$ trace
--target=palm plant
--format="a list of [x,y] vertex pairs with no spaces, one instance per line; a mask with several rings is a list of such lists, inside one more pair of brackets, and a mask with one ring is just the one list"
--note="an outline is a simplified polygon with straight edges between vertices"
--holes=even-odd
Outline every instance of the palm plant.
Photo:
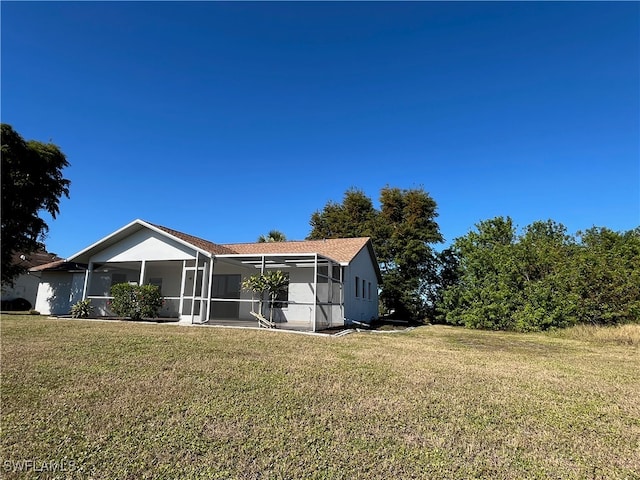
[[273,311],[275,303],[279,294],[287,289],[289,281],[288,276],[280,270],[276,270],[262,274],[258,274],[248,277],[242,284],[242,288],[253,292],[253,294],[258,296],[259,306],[259,314],[263,315],[264,296],[267,295],[269,299],[269,321],[273,323]]
[[283,233],[278,230],[270,230],[267,235],[259,235],[257,242],[259,243],[282,242],[286,241],[286,237],[284,233]]

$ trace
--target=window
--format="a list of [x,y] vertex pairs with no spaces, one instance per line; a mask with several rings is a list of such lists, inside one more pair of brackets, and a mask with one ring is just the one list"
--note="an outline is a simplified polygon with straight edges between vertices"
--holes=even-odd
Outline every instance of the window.
[[360,280],[358,276],[356,276],[355,279],[355,298],[360,297]]

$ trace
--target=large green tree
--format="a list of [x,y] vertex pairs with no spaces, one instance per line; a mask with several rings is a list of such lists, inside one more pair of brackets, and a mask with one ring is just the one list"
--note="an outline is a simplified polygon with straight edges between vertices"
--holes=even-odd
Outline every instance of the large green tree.
[[373,206],[371,199],[360,190],[353,188],[346,191],[340,204],[330,200],[322,210],[313,213],[310,220],[311,231],[307,238],[311,240],[330,238],[372,237],[377,218],[378,212]]
[[502,329],[508,328],[515,299],[511,294],[515,289],[513,283],[516,279],[518,266],[511,260],[516,236],[515,227],[511,218],[498,217],[492,220],[484,221],[476,225],[476,230],[454,241],[452,251],[456,257],[459,270],[459,280],[454,284],[449,286],[444,292],[440,309],[447,323],[464,325],[477,328]]
[[59,204],[61,196],[69,196],[70,181],[63,177],[62,170],[69,165],[65,156],[57,145],[32,140],[26,141],[10,125],[2,123],[1,127],[2,179],[1,252],[2,284],[12,284],[16,276],[24,272],[24,267],[11,262],[16,253],[27,255],[41,248],[49,226],[40,216],[43,211],[48,212],[54,220],[59,212]]
[[435,274],[436,260],[431,244],[443,241],[435,220],[437,204],[423,188],[403,189],[387,186],[380,191],[380,210],[375,208],[370,198],[360,190],[352,188],[346,191],[341,203],[328,202],[322,210],[314,213],[309,221],[312,228],[308,238],[312,239],[371,236],[382,274],[380,298],[385,308],[394,312],[395,316],[415,320],[423,320],[431,314],[431,304],[428,285]]
[[438,302],[439,317],[449,323],[475,328],[525,331],[567,327],[579,323],[611,324],[640,321],[640,229],[619,233],[603,228],[593,228],[579,234],[580,241],[568,234],[564,226],[551,220],[533,222],[518,235],[511,218],[498,217],[478,223],[476,229],[454,241],[448,263],[456,270],[441,292]]
[[576,283],[579,320],[586,323],[611,324],[630,322],[640,322],[640,228],[620,233],[606,228],[594,227],[583,232],[578,232],[580,243],[576,266]]
[[528,330],[543,330],[554,327],[565,327],[575,324],[578,320],[576,282],[577,245],[574,237],[567,234],[566,226],[551,220],[534,222],[526,227],[514,247],[512,261],[516,266],[516,278],[512,286],[518,290],[512,293],[517,300],[513,320],[514,329],[523,331]]

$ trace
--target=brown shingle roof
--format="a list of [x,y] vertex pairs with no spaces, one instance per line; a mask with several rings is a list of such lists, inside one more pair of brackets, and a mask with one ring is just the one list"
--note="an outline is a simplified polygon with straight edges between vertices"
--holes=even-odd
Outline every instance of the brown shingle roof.
[[24,255],[25,259],[23,261],[21,257],[22,253],[18,252],[13,255],[12,260],[12,264],[18,264],[28,269],[52,262],[63,259],[54,254],[49,253],[44,250],[40,250]]
[[258,243],[225,244],[224,246],[235,253],[247,255],[262,254],[294,254],[305,253],[312,254],[317,253],[341,263],[343,262],[348,263],[357,255],[360,250],[366,246],[369,239],[368,237],[361,237],[357,238],[348,238],[302,241],[270,242]]
[[253,255],[270,254],[318,254],[332,259],[340,263],[349,263],[364,248],[368,245],[372,250],[369,237],[345,238],[317,240],[274,242],[252,243],[218,244],[156,224],[148,223],[155,227],[198,248],[217,255],[228,254]]
[[86,270],[87,266],[88,265],[74,262],[68,262],[64,260],[59,260],[34,267],[29,269],[30,272],[47,271],[65,271],[82,270]]
[[194,246],[211,253],[216,254],[230,254],[237,253],[224,246],[220,245],[200,238],[177,231],[163,226],[149,223],[159,229]]

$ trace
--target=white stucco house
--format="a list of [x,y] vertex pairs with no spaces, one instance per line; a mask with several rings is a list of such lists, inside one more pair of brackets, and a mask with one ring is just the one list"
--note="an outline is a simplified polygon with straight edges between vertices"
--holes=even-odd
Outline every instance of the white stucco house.
[[257,307],[251,293],[241,288],[242,282],[251,275],[272,270],[280,270],[287,274],[289,282],[286,292],[279,297],[274,319],[279,328],[293,328],[313,331],[360,322],[367,323],[378,317],[378,289],[380,272],[370,238],[354,238],[258,243],[218,244],[141,220],[136,220],[65,260],[43,265],[31,270],[41,272],[35,308],[43,314],[68,315],[71,305],[82,299],[90,299],[97,316],[114,316],[109,307],[109,292],[112,284],[128,282],[159,285],[165,302],[159,316],[187,323],[245,324],[256,321],[250,312]]

